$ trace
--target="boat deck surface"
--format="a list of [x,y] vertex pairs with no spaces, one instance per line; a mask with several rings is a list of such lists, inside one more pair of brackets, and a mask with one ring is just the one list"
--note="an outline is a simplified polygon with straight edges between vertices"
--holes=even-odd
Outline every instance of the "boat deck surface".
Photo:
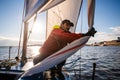
[[27,70],[34,66],[32,61],[28,61],[23,67],[22,70],[26,71]]

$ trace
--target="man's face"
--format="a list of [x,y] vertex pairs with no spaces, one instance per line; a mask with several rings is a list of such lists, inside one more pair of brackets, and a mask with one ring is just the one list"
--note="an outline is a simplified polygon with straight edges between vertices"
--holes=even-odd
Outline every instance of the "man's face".
[[65,31],[69,31],[70,27],[70,25],[66,23],[65,23],[62,25]]

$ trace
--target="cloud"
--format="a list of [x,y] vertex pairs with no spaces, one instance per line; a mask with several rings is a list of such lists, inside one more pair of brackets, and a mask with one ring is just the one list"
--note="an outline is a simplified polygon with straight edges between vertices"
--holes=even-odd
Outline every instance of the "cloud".
[[97,32],[95,35],[95,37],[91,37],[89,41],[87,42],[90,43],[99,42],[106,41],[117,40],[117,36],[118,38],[120,35],[120,34],[115,33],[117,34],[114,33],[114,32],[109,33],[105,32]]
[[17,38],[9,37],[5,36],[7,37],[3,36],[0,36],[0,40],[10,40],[17,41]]
[[118,33],[120,34],[120,26],[116,26],[118,27],[110,27],[110,28],[113,32]]
[[12,37],[8,37],[0,36],[0,46],[14,46],[18,44],[18,40],[17,39]]
[[91,37],[89,41],[87,42],[90,43],[99,42],[104,41],[117,40],[118,37],[120,37],[120,26],[115,26],[117,27],[110,27],[109,29],[113,31],[109,32],[97,32],[95,35],[95,37]]
[[[10,37],[0,36],[0,46],[18,46],[19,44],[19,39],[17,38]],[[37,44],[41,44],[45,41],[41,40],[33,39],[29,39],[27,44],[30,45]],[[22,45],[23,40],[21,43]]]
[[120,26],[116,26],[118,27],[110,27],[110,29],[111,29],[113,33],[112,34],[116,37],[120,37]]

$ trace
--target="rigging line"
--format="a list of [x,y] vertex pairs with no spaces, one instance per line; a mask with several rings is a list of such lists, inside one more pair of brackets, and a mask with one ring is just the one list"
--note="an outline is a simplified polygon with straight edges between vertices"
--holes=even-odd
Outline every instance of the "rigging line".
[[[29,33],[27,39],[27,43],[29,39],[32,32],[33,26],[34,28],[34,24],[35,22],[37,17],[37,13],[36,13],[32,26]],[[24,49],[22,49],[19,55],[23,54],[22,53],[22,50]]]
[[70,68],[73,67],[76,62],[81,59],[81,57],[77,57],[79,58],[75,60],[65,64],[66,65],[73,63],[70,67]]
[[62,16],[60,15],[61,9],[60,11],[59,6],[57,6],[59,14],[60,21],[62,21]]
[[60,17],[54,10],[53,12],[59,19]]
[[[83,24],[82,26],[83,22],[83,0],[82,0],[81,9],[81,26],[80,24],[81,29],[80,31],[82,34],[82,28]],[[79,73],[80,73],[79,78],[81,80],[81,69],[82,67],[81,60],[80,61],[80,65],[79,63],[80,68]],[[80,48],[79,55],[80,55],[80,60],[81,58],[82,54],[81,55],[81,50]]]
[[[16,57],[17,58],[19,59],[20,53],[21,40],[23,27],[23,22],[22,20],[21,27],[19,40],[18,51],[18,53]],[[23,19],[25,11],[25,2],[23,8],[22,19]]]
[[37,12],[35,15],[35,19],[34,17],[33,23],[28,35],[27,41],[27,43],[29,39],[32,32],[32,30],[34,26],[35,22],[37,18]]
[[19,40],[18,53],[16,57],[17,58],[18,56],[18,59],[20,55],[20,51],[21,41],[22,34],[23,26],[23,22],[21,25],[20,37]]
[[55,10],[52,11],[59,19],[61,23],[62,19],[62,18],[60,14],[61,11],[58,6],[57,7],[58,15],[57,12],[53,11]]

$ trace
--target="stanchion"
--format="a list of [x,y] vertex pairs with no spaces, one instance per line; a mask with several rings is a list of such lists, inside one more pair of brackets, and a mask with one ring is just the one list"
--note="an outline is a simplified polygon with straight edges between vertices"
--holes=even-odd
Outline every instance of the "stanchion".
[[93,63],[93,71],[92,80],[95,80],[95,75],[96,63]]

